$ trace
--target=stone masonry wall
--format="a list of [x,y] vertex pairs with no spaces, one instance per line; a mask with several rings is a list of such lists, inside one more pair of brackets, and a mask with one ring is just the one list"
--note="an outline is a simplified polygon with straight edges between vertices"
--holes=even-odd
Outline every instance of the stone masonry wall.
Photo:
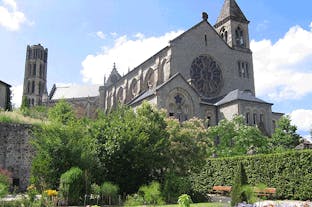
[[31,136],[31,131],[32,125],[20,124],[0,123],[0,167],[9,170],[12,174],[13,185],[17,186],[19,191],[25,191],[29,183],[30,172],[31,162],[32,156],[34,153],[29,143]]

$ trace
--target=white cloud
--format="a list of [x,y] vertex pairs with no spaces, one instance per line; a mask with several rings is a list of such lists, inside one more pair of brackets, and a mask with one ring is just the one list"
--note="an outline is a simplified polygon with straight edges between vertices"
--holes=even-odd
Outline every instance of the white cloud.
[[132,69],[147,59],[166,46],[170,40],[174,39],[177,36],[183,32],[181,31],[173,31],[158,37],[144,37],[144,35],[140,33],[136,34],[132,39],[125,35],[119,37],[115,39],[114,46],[110,48],[104,47],[103,51],[99,54],[94,55],[92,54],[88,55],[82,63],[82,68],[81,73],[83,76],[83,82],[90,82],[96,84],[103,84],[104,75],[108,76],[112,69],[114,61],[120,74],[127,73],[129,67]]
[[96,32],[97,37],[99,37],[101,39],[105,39],[106,37],[106,35],[101,31],[97,31],[99,32]]
[[9,30],[14,31],[19,30],[21,24],[22,24],[28,21],[27,20],[24,14],[20,11],[18,11],[16,2],[14,1],[16,0],[2,0],[3,5],[1,6],[0,7],[0,26],[2,26]]
[[19,108],[21,105],[22,99],[23,89],[23,85],[18,85],[16,86],[12,86],[11,91],[12,89],[12,103],[15,108]]
[[17,5],[15,1],[13,0],[3,0],[3,4],[9,6],[13,8],[13,10],[16,10],[17,9]]
[[[253,52],[256,90],[258,96],[267,96],[274,100],[297,99],[302,97],[312,92],[312,43],[312,30],[309,31],[304,29],[299,26],[294,26],[280,39],[274,44],[269,40],[256,41],[252,40],[251,43],[251,48]],[[312,27],[312,22],[310,26]]]
[[306,131],[310,131],[312,128],[312,110],[302,109],[298,109],[291,112],[290,116],[293,124],[297,126],[298,128],[298,130]]

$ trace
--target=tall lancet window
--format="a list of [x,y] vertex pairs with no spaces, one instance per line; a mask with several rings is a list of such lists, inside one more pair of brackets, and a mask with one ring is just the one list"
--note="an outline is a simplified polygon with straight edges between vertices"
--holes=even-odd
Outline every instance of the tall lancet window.
[[239,47],[244,47],[245,45],[244,39],[244,35],[243,31],[240,27],[237,27],[236,31],[235,29],[235,35],[236,45],[241,46]]
[[225,42],[228,42],[228,33],[225,29],[225,27],[222,27],[221,31],[220,29],[220,34],[222,38]]

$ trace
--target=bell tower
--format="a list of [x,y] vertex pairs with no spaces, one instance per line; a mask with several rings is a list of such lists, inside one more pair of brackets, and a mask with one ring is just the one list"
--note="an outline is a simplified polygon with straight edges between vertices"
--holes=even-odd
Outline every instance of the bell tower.
[[229,46],[235,49],[244,50],[249,51],[250,47],[249,42],[249,35],[248,26],[249,22],[243,13],[238,5],[235,0],[225,0],[220,14],[217,20],[217,22],[214,26],[216,30],[219,34]]
[[25,96],[29,106],[33,106],[42,105],[43,100],[47,95],[47,65],[48,53],[48,49],[43,47],[43,46],[39,44],[37,45],[27,46],[24,78],[23,93],[23,99]]

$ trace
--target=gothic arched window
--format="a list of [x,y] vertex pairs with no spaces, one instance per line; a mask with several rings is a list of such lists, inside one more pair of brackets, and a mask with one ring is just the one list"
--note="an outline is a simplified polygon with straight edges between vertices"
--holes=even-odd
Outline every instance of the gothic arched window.
[[134,78],[131,83],[130,86],[130,96],[131,98],[135,97],[138,93],[139,89],[138,85],[138,81]]
[[36,82],[32,81],[32,88],[31,92],[34,93],[35,91],[35,83]]
[[146,86],[148,90],[149,89],[152,88],[155,84],[155,77],[153,69],[149,69],[145,77],[145,88]]
[[236,45],[241,46],[239,47],[244,47],[245,45],[244,39],[244,35],[243,31],[240,27],[237,27],[236,31],[235,29],[235,37]]
[[220,29],[220,34],[222,38],[225,42],[228,42],[228,33],[225,29],[225,27],[222,27],[221,31]]
[[30,91],[30,81],[28,81],[27,86],[27,93],[31,92]]
[[122,91],[124,91],[122,87],[121,87],[118,89],[117,96],[118,103],[123,103],[124,99],[124,92]]

